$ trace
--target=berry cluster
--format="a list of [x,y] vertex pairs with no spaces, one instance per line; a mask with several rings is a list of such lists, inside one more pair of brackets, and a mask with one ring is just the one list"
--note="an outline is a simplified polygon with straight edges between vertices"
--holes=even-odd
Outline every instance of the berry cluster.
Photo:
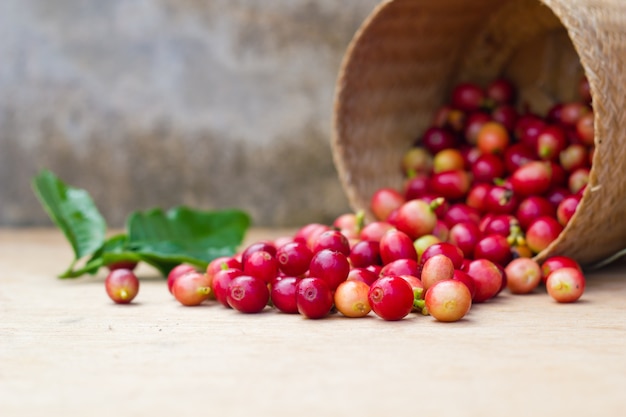
[[[299,314],[312,319],[324,318],[335,309],[346,317],[364,317],[372,312],[383,320],[399,320],[414,312],[430,315],[440,321],[456,321],[466,316],[473,303],[485,303],[506,288],[513,294],[530,293],[541,284],[557,302],[574,302],[582,295],[586,283],[582,270],[574,259],[555,255],[539,265],[532,257],[546,248],[556,239],[575,213],[588,181],[594,146],[593,115],[588,83],[583,79],[580,85],[580,101],[555,105],[544,117],[529,112],[519,113],[515,106],[516,90],[510,82],[499,78],[484,89],[468,82],[454,87],[450,102],[437,111],[432,124],[405,154],[400,163],[406,178],[403,190],[382,187],[372,195],[370,209],[376,219],[366,222],[362,213],[346,213],[336,218],[332,225],[314,223],[303,226],[292,236],[254,243],[235,256],[214,259],[204,271],[196,271],[191,265],[179,265],[168,275],[168,287],[175,298],[184,305],[198,305],[209,299],[244,313],[258,313],[270,306],[284,313]],[[128,286],[131,268],[122,273],[113,271],[107,279],[107,289],[124,284],[125,303],[138,288]]]

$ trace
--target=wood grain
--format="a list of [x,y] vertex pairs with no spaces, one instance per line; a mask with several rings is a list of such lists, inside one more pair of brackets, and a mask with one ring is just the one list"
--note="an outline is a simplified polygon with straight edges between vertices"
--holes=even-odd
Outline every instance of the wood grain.
[[[65,281],[54,278],[69,262],[72,253],[59,232],[52,230],[0,230],[0,416],[168,416],[172,415],[275,416],[323,416],[346,415],[371,416],[416,415],[461,416],[562,416],[621,415],[626,408],[626,358],[623,351],[626,344],[626,264],[622,263],[588,274],[588,290],[579,303],[568,305],[555,304],[541,289],[529,296],[513,296],[505,292],[492,302],[474,306],[466,320],[444,325],[429,317],[415,316],[391,324],[371,316],[356,320],[334,315],[319,322],[268,310],[259,315],[243,315],[212,304],[188,309],[177,304],[168,292],[164,281],[148,269],[141,269],[141,290],[133,305],[115,306],[105,295],[102,275]],[[278,236],[290,231],[254,230],[247,241]]]

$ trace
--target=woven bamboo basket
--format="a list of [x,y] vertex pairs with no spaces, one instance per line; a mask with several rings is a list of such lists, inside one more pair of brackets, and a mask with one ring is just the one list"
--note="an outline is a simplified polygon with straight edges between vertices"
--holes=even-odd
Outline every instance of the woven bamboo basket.
[[448,99],[452,86],[461,81],[486,82],[501,75],[513,80],[520,88],[521,100],[539,112],[546,111],[554,102],[572,100],[576,97],[578,82],[584,73],[588,78],[592,94],[595,119],[595,150],[589,184],[576,213],[558,239],[535,258],[539,261],[556,254],[572,256],[584,265],[595,263],[626,247],[626,0],[389,0],[381,2],[359,29],[347,50],[337,81],[332,146],[334,160],[341,182],[353,209],[369,211],[369,198],[380,186],[401,189],[403,178],[399,165],[402,155],[428,126],[435,110]]

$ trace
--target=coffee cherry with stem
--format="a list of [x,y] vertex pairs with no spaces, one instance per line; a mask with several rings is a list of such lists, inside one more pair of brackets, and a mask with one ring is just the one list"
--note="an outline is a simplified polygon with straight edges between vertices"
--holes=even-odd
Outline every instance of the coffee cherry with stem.
[[546,288],[549,295],[555,300],[560,303],[569,303],[577,301],[583,294],[586,287],[585,278],[582,272],[575,268],[565,267],[556,270],[549,275],[546,280]]
[[334,304],[338,311],[346,317],[355,318],[363,317],[369,314],[371,310],[371,307],[368,300],[369,286],[363,282],[354,280],[350,280],[342,283],[338,286],[334,294]]
[[172,292],[177,301],[178,301],[185,306],[195,306],[199,305],[208,299],[211,291],[209,280],[206,274],[196,271],[192,271],[179,276],[174,282],[172,288]]
[[414,296],[412,288],[406,280],[398,276],[386,276],[380,278],[371,285],[368,294],[368,300],[372,309],[376,315],[385,320],[390,321],[395,321],[400,320],[408,315],[413,310]]
[[432,286],[426,293],[425,298],[425,306],[429,314],[439,321],[446,322],[454,322],[463,318],[470,310],[472,303],[471,293],[467,287],[460,281],[452,280],[441,281]]
[[302,315],[310,319],[320,319],[328,315],[332,308],[334,301],[332,291],[325,280],[315,277],[307,277],[298,281],[296,288],[296,301],[298,312]]
[[139,290],[139,280],[132,270],[128,269],[118,268],[110,271],[105,279],[105,289],[109,298],[118,304],[128,304],[135,298]]
[[444,202],[443,198],[435,200],[430,204],[421,199],[411,200],[399,207],[395,220],[395,224],[398,229],[406,234],[413,240],[421,236],[431,233],[436,225],[437,217],[435,213],[436,208]]

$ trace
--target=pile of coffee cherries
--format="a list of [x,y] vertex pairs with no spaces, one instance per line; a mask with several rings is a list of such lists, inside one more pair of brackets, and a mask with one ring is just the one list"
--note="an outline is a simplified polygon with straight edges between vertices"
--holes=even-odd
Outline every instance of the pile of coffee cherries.
[[[588,182],[594,147],[594,121],[588,82],[584,78],[579,85],[579,100],[555,105],[544,115],[518,110],[515,104],[518,100],[515,85],[504,79],[498,79],[483,88],[473,83],[461,83],[453,89],[449,102],[437,111],[430,127],[421,134],[399,162],[405,181],[402,189],[381,188],[372,195],[370,209],[375,218],[366,221],[363,213],[347,213],[336,218],[332,225],[313,223],[300,228],[293,236],[252,243],[235,256],[218,258],[210,263],[205,271],[197,271],[191,265],[179,265],[168,275],[168,287],[175,298],[184,305],[197,305],[211,300],[244,313],[257,313],[269,308],[314,319],[324,318],[335,311],[347,317],[364,317],[372,312],[383,320],[400,320],[412,313],[429,315],[440,321],[458,321],[466,315],[473,304],[487,302],[506,289],[513,294],[531,293],[541,285],[557,302],[573,302],[580,298],[586,286],[581,266],[573,258],[554,256],[539,264],[532,258],[556,239],[575,213]],[[119,281],[133,274],[129,268],[122,273],[113,271],[109,274]],[[124,290],[127,299],[118,302],[129,302],[129,293],[139,286]]]

